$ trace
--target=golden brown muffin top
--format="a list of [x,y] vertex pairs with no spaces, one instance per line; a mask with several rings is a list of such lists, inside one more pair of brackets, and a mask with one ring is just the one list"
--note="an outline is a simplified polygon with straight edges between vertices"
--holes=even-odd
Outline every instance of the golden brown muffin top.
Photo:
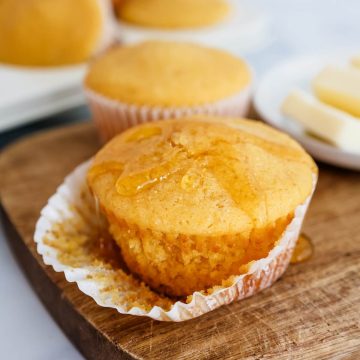
[[214,102],[235,95],[249,85],[251,78],[250,70],[244,61],[220,50],[203,47],[196,44],[158,41],[150,41],[139,44],[114,48],[98,59],[92,64],[85,80],[86,87],[107,97],[129,104],[156,106],[178,106],[199,105]]
[[133,24],[147,27],[173,29],[190,28],[202,27],[215,24],[225,19],[229,13],[230,7],[226,0],[118,0],[114,2],[119,19]]
[[98,0],[0,0],[0,62],[22,65],[35,66],[55,66],[82,62],[88,58],[94,51],[102,35],[103,18]]
[[116,219],[147,229],[164,232],[168,234],[209,235],[215,236],[240,233],[248,236],[254,227],[262,228],[282,217],[288,215],[310,195],[313,187],[313,175],[317,173],[317,168],[311,157],[290,137],[259,122],[241,119],[208,118],[203,117],[162,121],[143,125],[132,128],[117,136],[102,148],[96,155],[88,175],[88,183],[106,213]]

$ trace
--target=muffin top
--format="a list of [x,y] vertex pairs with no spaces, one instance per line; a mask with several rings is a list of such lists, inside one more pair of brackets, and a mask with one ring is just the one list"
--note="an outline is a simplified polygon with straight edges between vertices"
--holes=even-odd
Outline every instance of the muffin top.
[[174,29],[204,27],[202,26],[212,25],[224,20],[229,13],[229,4],[224,0],[133,0],[116,0],[115,3],[117,13],[119,18],[124,21],[137,25],[148,27]]
[[203,47],[195,44],[157,41],[151,41],[133,45],[114,48],[95,61],[92,65],[85,80],[85,85],[90,89],[105,96],[128,104],[156,106],[183,106],[200,105],[218,101],[236,94],[250,84],[251,76],[250,70],[244,61],[220,50]]
[[0,0],[0,62],[22,65],[35,66],[49,66],[62,65],[81,62],[87,59],[95,49],[102,34],[102,26],[103,18],[99,4],[99,0],[12,0]]
[[217,236],[235,234],[249,235],[254,228],[262,228],[289,214],[310,195],[313,187],[313,175],[318,171],[311,157],[290,137],[261,123],[252,120],[215,118],[203,116],[176,120],[169,120],[146,124],[132,128],[117,136],[107,144],[98,152],[88,173],[88,183],[104,211],[115,219],[139,226],[140,228],[174,234]]

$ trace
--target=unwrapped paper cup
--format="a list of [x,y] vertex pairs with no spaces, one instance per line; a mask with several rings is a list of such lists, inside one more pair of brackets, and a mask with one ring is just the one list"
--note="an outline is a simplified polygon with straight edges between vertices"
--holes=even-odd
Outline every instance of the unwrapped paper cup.
[[[220,285],[202,292],[196,292],[181,302],[158,294],[130,274],[121,266],[114,266],[112,260],[104,260],[104,253],[109,252],[108,243],[102,241],[107,229],[106,219],[99,213],[97,204],[86,185],[86,174],[91,162],[87,161],[76,168],[65,180],[43,209],[36,225],[34,238],[37,245],[37,251],[43,258],[45,264],[52,266],[55,271],[64,273],[66,279],[70,282],[76,282],[81,291],[94,299],[99,306],[115,308],[119,313],[149,317],[161,321],[184,321],[197,317],[226,304],[249,297],[270,286],[283,274],[287,267],[300,232],[303,220],[312,195],[302,204],[295,209],[294,217],[266,258],[259,259],[248,264],[246,272],[229,278]],[[120,253],[119,249],[115,248],[113,253]],[[316,177],[314,176],[314,189],[316,184]]]

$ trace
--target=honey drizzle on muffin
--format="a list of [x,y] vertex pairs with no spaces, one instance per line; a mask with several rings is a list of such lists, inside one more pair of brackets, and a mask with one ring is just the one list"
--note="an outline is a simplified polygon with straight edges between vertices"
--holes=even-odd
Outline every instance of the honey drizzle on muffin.
[[[286,136],[258,123],[245,120],[238,122],[231,119],[201,117],[193,119],[169,120],[137,127],[117,136],[96,155],[93,167],[97,176],[90,170],[88,179],[90,186],[99,199],[110,224],[110,231],[120,248],[124,259],[130,270],[153,288],[172,296],[185,296],[195,291],[210,288],[232,275],[241,273],[242,267],[251,261],[266,257],[293,217],[295,208],[303,202],[311,193],[316,166],[300,146]],[[102,164],[109,167],[109,172],[100,168]],[[116,163],[115,170],[110,167]]]
[[311,238],[304,234],[301,234],[298,239],[291,259],[291,263],[294,264],[302,262],[309,260],[312,256],[314,251],[314,247]]
[[[160,182],[165,180],[172,175],[181,171],[184,173],[181,183],[181,187],[185,189],[190,190],[193,186],[186,186],[186,183],[195,182],[195,177],[191,180],[188,167],[184,168],[181,167],[181,160],[188,160],[192,159],[198,163],[203,170],[210,171],[232,198],[234,202],[246,208],[246,213],[252,218],[254,222],[257,220],[253,213],[253,209],[262,202],[266,203],[266,198],[261,198],[257,195],[261,192],[251,187],[249,174],[236,172],[234,170],[237,160],[235,146],[244,141],[240,136],[234,144],[219,138],[211,142],[210,147],[207,151],[200,150],[200,151],[189,150],[181,141],[181,134],[175,131],[169,134],[164,134],[165,140],[170,146],[170,150],[176,151],[174,155],[167,161],[161,162],[158,166],[147,168],[143,171],[128,174],[124,174],[124,168],[122,164],[114,162],[108,162],[101,164],[99,170],[96,166],[94,171],[100,174],[109,170],[116,171],[121,169],[121,173],[116,182],[116,187],[118,194],[125,196],[132,196],[139,192],[149,188]],[[147,126],[139,129],[129,135],[126,140],[128,142],[139,142],[149,138],[162,135],[161,128],[154,126]],[[275,156],[283,156],[284,149],[276,144],[263,143],[260,148],[264,148]],[[139,162],[146,167],[149,160],[153,160],[153,154],[147,154],[132,161]],[[254,136],[250,143],[248,138],[246,139],[250,146],[259,147],[259,142]],[[297,154],[291,154],[291,149],[288,149],[289,159],[294,160]],[[248,189],[245,197],[242,188]],[[201,177],[199,173],[197,177],[199,181]]]

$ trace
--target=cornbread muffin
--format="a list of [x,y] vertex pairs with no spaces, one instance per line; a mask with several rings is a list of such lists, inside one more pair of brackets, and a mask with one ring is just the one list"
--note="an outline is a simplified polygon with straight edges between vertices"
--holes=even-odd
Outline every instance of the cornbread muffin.
[[248,108],[250,94],[251,72],[246,62],[226,52],[189,43],[166,42],[160,41],[150,41],[134,45],[114,48],[95,61],[90,68],[85,80],[86,93],[93,112],[94,119],[99,128],[103,138],[107,139],[126,128],[144,122],[199,113],[207,113],[234,116],[244,116]]
[[216,101],[233,95],[240,91],[250,84],[251,74],[248,66],[243,60],[223,51],[204,47],[195,44],[157,41],[148,41],[140,44],[115,48],[109,51],[93,63],[85,79],[85,86],[90,89],[108,98],[135,105],[160,106],[184,106],[199,105]]
[[114,138],[96,155],[88,174],[88,183],[110,223],[110,231],[120,248],[124,259],[130,270],[152,287],[169,295],[182,296],[220,284],[231,275],[237,275],[246,270],[246,264],[254,260],[266,257],[294,215],[294,209],[312,194],[313,177],[318,171],[310,156],[291,138],[263,124],[249,120],[200,116],[146,124],[130,129]]
[[0,62],[22,65],[35,66],[50,66],[70,64],[82,62],[92,55],[99,46],[104,35],[105,24],[104,13],[106,0],[25,0],[0,0]]
[[168,29],[191,28],[202,27],[215,24],[225,19],[229,12],[229,5],[226,0],[136,0],[115,0],[115,8],[119,19],[129,23],[146,27],[163,28]]

